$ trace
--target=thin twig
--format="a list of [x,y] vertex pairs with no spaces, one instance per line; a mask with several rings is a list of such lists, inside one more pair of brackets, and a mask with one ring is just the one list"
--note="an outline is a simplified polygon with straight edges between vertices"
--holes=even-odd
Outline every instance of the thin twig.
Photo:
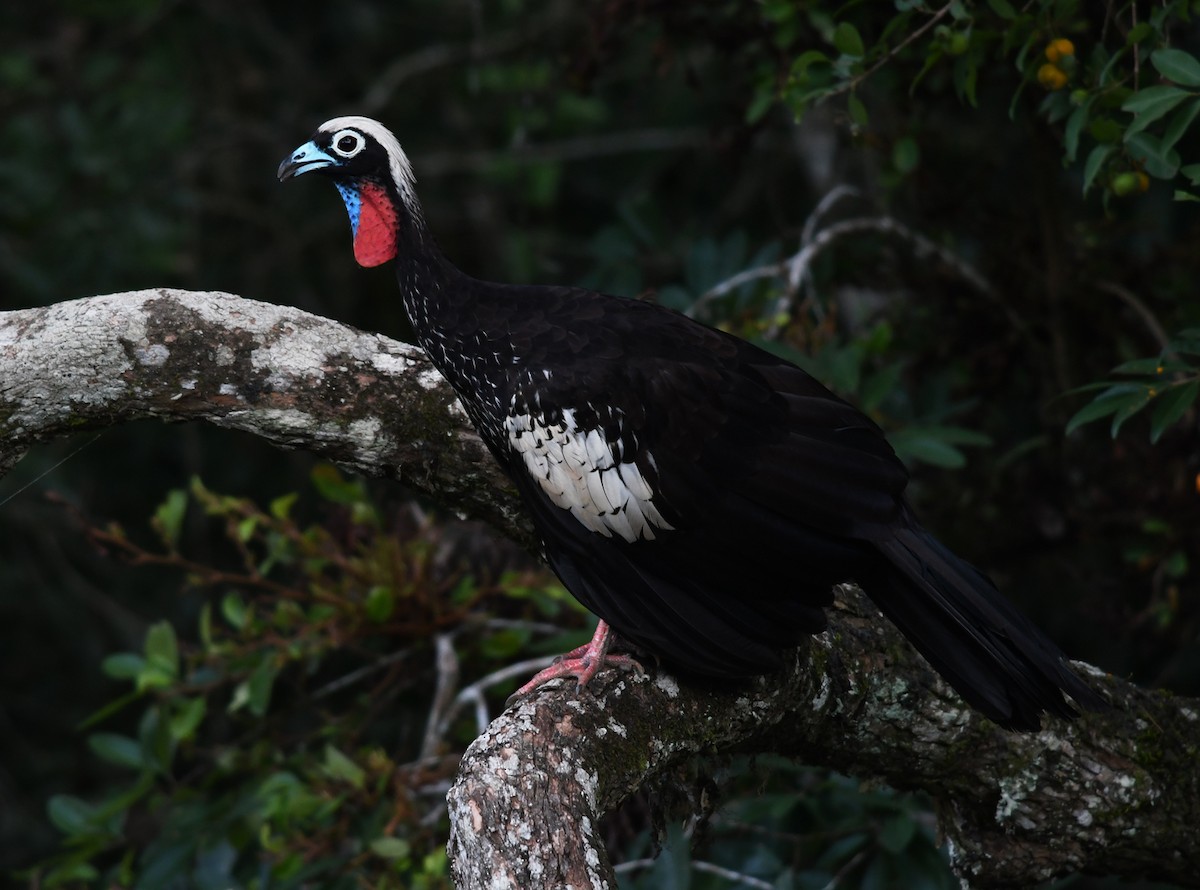
[[787,261],[787,288],[777,302],[764,337],[771,340],[779,333],[778,319],[788,312],[790,305],[805,283],[811,283],[811,267],[817,256],[837,241],[848,236],[871,232],[898,237],[911,243],[917,256],[932,255],[955,272],[967,283],[982,294],[994,297],[993,288],[978,271],[966,261],[951,251],[888,216],[847,220],[834,224],[823,230],[806,246]]
[[801,233],[800,243],[801,249],[813,240],[817,232],[819,224],[833,207],[843,199],[853,197],[858,197],[862,194],[857,188],[843,184],[839,184],[827,192],[821,199],[806,220]]
[[403,659],[411,652],[407,649],[402,649],[374,661],[350,672],[322,686],[313,693],[313,699],[318,700],[334,693],[363,679]]
[[[995,299],[995,293],[989,282],[969,263],[957,254],[904,225],[894,218],[885,216],[856,218],[839,222],[818,230],[818,226],[831,208],[841,199],[859,194],[852,186],[839,185],[827,193],[808,217],[801,235],[801,249],[782,261],[742,271],[718,283],[699,296],[688,310],[689,316],[695,316],[710,302],[749,282],[765,278],[785,277],[785,287],[768,316],[770,320],[764,335],[764,339],[773,339],[778,336],[781,326],[779,322],[788,312],[805,286],[812,284],[811,268],[817,257],[837,241],[848,236],[871,232],[898,237],[911,243],[916,256],[933,255],[981,294]],[[1011,310],[1006,310],[1016,327],[1024,327],[1012,315]]]
[[[721,297],[746,283],[759,279],[780,276],[791,259],[765,265],[742,271],[715,285],[705,292],[687,309],[686,314],[690,317],[696,317],[701,309],[710,301]],[[818,225],[833,206],[844,198],[860,194],[858,190],[851,186],[839,184],[824,195],[807,218],[801,233],[800,242],[801,250],[812,241]]]
[[437,675],[435,694],[430,709],[425,733],[420,751],[419,759],[424,759],[434,755],[444,734],[444,727],[448,726],[449,720],[443,720],[443,715],[451,705],[451,699],[457,686],[460,672],[458,658],[454,648],[452,634],[442,633],[435,636]]
[[860,84],[893,59],[904,49],[919,38],[941,20],[951,9],[954,3],[947,3],[926,22],[910,34],[902,41],[889,51],[868,69],[826,94],[821,98],[826,99],[856,90]]
[[856,867],[860,864],[867,854],[867,850],[860,850],[860,851],[844,864],[834,875],[830,881],[822,887],[822,890],[835,890],[842,882],[845,877]]
[[[750,876],[704,861],[691,861],[690,866],[694,871],[712,874],[758,890],[771,890],[775,885],[754,877]],[[618,864],[613,867],[614,874],[622,874],[653,867],[657,860],[649,858],[643,858]]]
[[527,619],[509,619],[490,617],[483,622],[483,627],[487,629],[513,629],[524,630],[550,636],[558,635],[564,632],[563,626],[545,622],[540,622]]
[[697,298],[687,310],[686,314],[690,317],[695,317],[699,311],[709,302],[722,296],[748,282],[763,278],[773,278],[781,276],[786,270],[788,259],[784,261],[765,265],[742,271],[715,285]]
[[747,875],[704,861],[694,861],[690,864],[693,870],[716,875],[758,890],[773,890],[775,885],[763,880]]
[[440,721],[439,734],[444,734],[449,725],[469,702],[475,705],[476,721],[480,735],[486,729],[491,720],[483,693],[489,688],[512,679],[533,674],[553,664],[559,656],[544,656],[508,665],[483,677],[460,690],[452,703],[446,709]]

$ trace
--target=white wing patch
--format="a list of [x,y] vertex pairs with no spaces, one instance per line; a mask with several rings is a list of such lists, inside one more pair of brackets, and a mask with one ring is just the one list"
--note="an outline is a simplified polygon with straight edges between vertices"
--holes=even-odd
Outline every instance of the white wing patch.
[[569,512],[587,528],[606,537],[616,534],[631,543],[640,539],[655,540],[655,530],[669,530],[673,528],[662,516],[653,502],[654,492],[634,461],[617,463],[602,430],[578,428],[573,410],[565,409],[560,423],[549,425],[541,415],[511,414],[504,421],[510,446],[521,455],[527,470],[554,504]]

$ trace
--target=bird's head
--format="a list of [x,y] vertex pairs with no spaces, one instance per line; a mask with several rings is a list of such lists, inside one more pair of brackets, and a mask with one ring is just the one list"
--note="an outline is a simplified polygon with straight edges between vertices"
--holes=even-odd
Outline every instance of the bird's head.
[[314,170],[332,178],[346,205],[353,233],[355,258],[364,268],[380,265],[397,257],[402,225],[422,225],[411,166],[396,137],[379,122],[366,117],[349,116],[330,119],[317,129],[311,140],[295,149],[280,165],[277,176],[281,182]]

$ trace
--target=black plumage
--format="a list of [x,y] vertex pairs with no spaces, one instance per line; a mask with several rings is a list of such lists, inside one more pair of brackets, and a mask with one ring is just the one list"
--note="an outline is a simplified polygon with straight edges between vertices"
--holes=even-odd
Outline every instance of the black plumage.
[[824,628],[834,584],[855,580],[965,700],[1004,727],[1035,729],[1042,713],[1072,716],[1064,691],[1086,708],[1101,705],[1098,696],[1071,671],[1057,647],[1013,608],[984,575],[954,555],[918,524],[903,496],[908,475],[876,424],[791,363],[658,306],[571,288],[503,285],[479,281],[462,274],[439,252],[424,222],[407,159],[392,134],[374,120],[352,117],[332,119],[280,166],[281,180],[314,169],[334,178],[350,212],[358,261],[366,266],[394,261],[404,303],[420,344],[457,391],[475,427],[516,484],[544,544],[547,560],[572,594],[637,649],[655,655],[676,670],[700,677],[741,678],[776,670],[784,651]]

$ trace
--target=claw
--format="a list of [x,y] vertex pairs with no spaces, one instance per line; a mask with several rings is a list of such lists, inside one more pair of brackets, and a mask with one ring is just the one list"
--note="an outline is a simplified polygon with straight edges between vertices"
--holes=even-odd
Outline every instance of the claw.
[[600,621],[590,642],[564,654],[549,667],[539,672],[509,698],[509,703],[531,692],[549,680],[575,676],[579,690],[586,687],[598,672],[606,666],[635,671],[640,675],[644,674],[644,667],[632,656],[608,653],[611,631],[606,622]]

